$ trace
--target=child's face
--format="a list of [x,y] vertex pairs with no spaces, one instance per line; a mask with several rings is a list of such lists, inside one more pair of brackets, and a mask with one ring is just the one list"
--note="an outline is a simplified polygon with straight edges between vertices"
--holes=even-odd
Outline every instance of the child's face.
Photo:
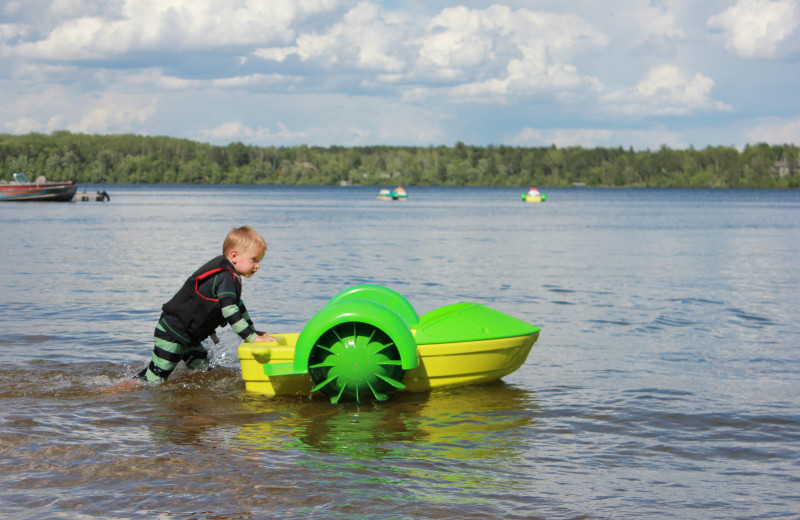
[[231,250],[228,256],[229,261],[233,264],[238,274],[248,278],[255,274],[260,269],[260,263],[264,256],[266,251],[262,248],[258,246],[253,246],[243,252],[241,252],[235,249]]

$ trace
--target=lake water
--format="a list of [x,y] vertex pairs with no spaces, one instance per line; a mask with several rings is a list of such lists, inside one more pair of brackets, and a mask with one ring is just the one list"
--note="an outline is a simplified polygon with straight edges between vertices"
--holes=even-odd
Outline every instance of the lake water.
[[[520,203],[521,188],[408,188],[408,202],[377,201],[378,187],[89,186],[108,190],[110,203],[2,203],[0,217],[0,517],[19,519],[258,519],[262,518],[483,519],[800,518],[800,191],[608,189],[546,189],[546,204]],[[219,253],[226,232],[244,223],[255,226],[270,244],[261,272],[244,283],[243,298],[258,328],[273,332],[295,332],[337,292],[356,283],[380,283],[401,292],[420,314],[449,303],[474,300],[542,327],[542,333],[523,367],[497,384],[420,394],[396,394],[386,403],[331,405],[325,398],[265,397],[245,391],[236,357],[237,337],[227,328],[211,351],[217,368],[201,375],[177,371],[167,383],[133,393],[107,394],[101,388],[129,378],[147,363],[160,307],[196,267]]]

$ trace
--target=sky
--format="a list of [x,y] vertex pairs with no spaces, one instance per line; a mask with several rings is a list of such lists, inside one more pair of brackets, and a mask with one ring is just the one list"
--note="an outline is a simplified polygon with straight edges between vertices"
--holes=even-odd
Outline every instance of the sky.
[[620,147],[643,149],[674,148],[800,143],[800,0],[509,0],[496,2],[423,0],[0,0],[0,133],[13,134],[67,130],[74,133],[169,136],[222,145],[237,142],[261,146],[452,146],[459,142],[471,145]]

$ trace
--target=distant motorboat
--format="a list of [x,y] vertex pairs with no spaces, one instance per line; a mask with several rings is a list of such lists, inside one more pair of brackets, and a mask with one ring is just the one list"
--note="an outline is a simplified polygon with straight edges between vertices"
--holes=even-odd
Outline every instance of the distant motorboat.
[[24,173],[13,173],[13,181],[0,181],[0,201],[71,201],[73,198],[78,187],[73,181],[63,182],[50,182],[46,180],[45,176],[40,176],[32,183]]

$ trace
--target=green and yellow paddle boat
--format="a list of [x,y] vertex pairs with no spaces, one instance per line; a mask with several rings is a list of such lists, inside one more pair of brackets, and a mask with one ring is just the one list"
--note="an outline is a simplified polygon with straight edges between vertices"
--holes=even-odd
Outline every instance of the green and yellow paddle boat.
[[397,292],[379,285],[359,285],[342,291],[328,302],[306,325],[300,333],[271,334],[278,340],[273,342],[243,343],[237,348],[246,390],[271,396],[324,394],[334,403],[344,400],[386,400],[392,391],[424,392],[440,388],[479,384],[495,381],[517,370],[525,361],[540,332],[540,328],[478,303],[460,303],[448,305],[419,316],[409,302]]

